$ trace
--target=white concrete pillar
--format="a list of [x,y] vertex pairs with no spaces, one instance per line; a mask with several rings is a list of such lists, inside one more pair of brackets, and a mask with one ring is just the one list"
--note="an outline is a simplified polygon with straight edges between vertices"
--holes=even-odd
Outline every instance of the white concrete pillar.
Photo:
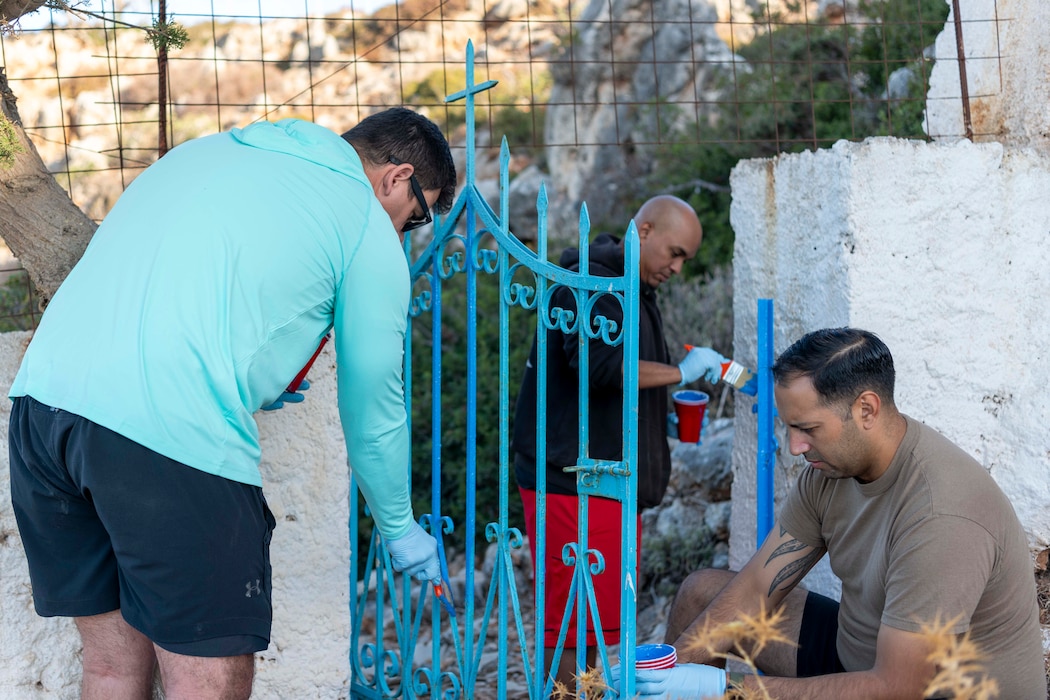
[[[735,357],[753,365],[756,355],[756,299],[775,299],[775,352],[816,328],[849,325],[878,332],[893,352],[897,371],[897,403],[904,412],[933,426],[979,459],[1012,500],[1034,550],[1050,545],[1050,343],[1050,310],[1044,293],[1050,277],[1050,157],[1030,149],[1008,149],[999,144],[933,144],[880,137],[860,143],[839,142],[829,150],[740,163],[733,171]],[[739,567],[755,548],[754,499],[756,418],[746,410],[737,414],[730,563]],[[788,456],[782,432],[777,467],[777,493],[782,495],[803,463]]]

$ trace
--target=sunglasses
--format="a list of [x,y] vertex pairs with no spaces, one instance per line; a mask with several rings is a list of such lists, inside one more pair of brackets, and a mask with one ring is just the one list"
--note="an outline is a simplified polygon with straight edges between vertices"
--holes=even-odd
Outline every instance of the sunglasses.
[[[409,218],[402,227],[402,232],[407,232],[418,228],[432,222],[432,217],[430,209],[426,201],[421,186],[413,173],[410,177],[411,189],[419,204],[423,213],[420,217],[414,218]],[[391,155],[388,159],[390,163],[397,165],[404,163]]]

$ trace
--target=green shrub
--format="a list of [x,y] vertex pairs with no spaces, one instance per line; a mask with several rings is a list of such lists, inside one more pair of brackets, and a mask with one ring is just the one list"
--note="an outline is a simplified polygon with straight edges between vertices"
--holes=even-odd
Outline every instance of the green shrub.
[[25,271],[20,271],[10,275],[6,281],[0,286],[0,332],[4,332],[33,329],[39,314],[36,307],[36,301],[39,296]]
[[0,113],[0,168],[7,169],[13,167],[16,155],[26,151],[18,139],[18,135],[13,124],[4,114]]
[[716,540],[706,526],[702,525],[696,528],[663,536],[655,534],[651,536],[645,534],[639,565],[639,591],[650,591],[657,596],[669,596],[674,594],[688,575],[699,569],[710,567],[715,551]]
[[[871,136],[892,135],[904,138],[925,138],[922,125],[930,63],[923,54],[942,27],[948,11],[944,0],[870,0],[861,3],[861,11],[871,22],[836,25],[789,23],[780,18],[774,28],[738,50],[747,65],[722,76],[719,89],[724,98],[708,123],[698,129],[696,123],[675,131],[668,126],[679,122],[673,107],[657,105],[665,137],[656,149],[653,173],[642,192],[667,191],[691,202],[704,225],[704,241],[697,256],[684,270],[684,276],[702,276],[732,261],[734,235],[729,221],[730,205],[729,178],[732,168],[742,159],[771,157],[777,154],[830,146],[839,139],[859,140]],[[914,76],[904,97],[888,97],[888,77],[899,68],[908,68]],[[696,140],[696,133],[704,133],[704,141]]]

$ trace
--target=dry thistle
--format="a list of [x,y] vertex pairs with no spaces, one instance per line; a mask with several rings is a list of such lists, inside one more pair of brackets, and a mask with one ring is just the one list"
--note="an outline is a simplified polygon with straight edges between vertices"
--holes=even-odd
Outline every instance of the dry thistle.
[[552,689],[551,700],[571,700],[574,696],[573,692],[563,683],[559,681],[555,681]]
[[[712,625],[706,622],[702,629],[690,639],[687,648],[693,650],[702,650],[716,658],[727,659],[732,656],[737,657],[756,674],[756,688],[730,690],[726,696],[735,700],[769,700],[769,695],[757,670],[755,659],[769,644],[781,643],[796,646],[798,645],[784,635],[779,628],[784,619],[785,614],[782,607],[768,614],[763,604],[756,616],[743,615],[737,620],[722,624]],[[731,651],[727,652],[715,651],[724,647],[728,640]]]
[[551,700],[574,700],[578,697],[598,699],[603,697],[606,691],[612,690],[606,683],[602,672],[596,668],[590,668],[579,675],[575,676],[580,692],[579,696],[564,684],[558,681],[554,683]]
[[920,633],[932,648],[926,659],[936,666],[937,672],[925,690],[925,695],[945,694],[958,700],[990,700],[998,697],[999,691],[997,680],[985,676],[981,652],[969,637],[969,630],[960,635],[951,631],[958,620],[958,616],[942,623],[938,620],[923,625]]
[[[767,614],[763,605],[757,616],[743,615],[737,620],[722,624],[711,625],[707,623],[689,642],[687,648],[691,650],[702,650],[718,658],[727,658],[731,655],[739,657],[744,660],[755,657],[770,644],[779,643],[797,646],[794,642],[786,637],[778,628],[784,619],[784,611],[779,609]],[[728,639],[732,652],[715,652]]]

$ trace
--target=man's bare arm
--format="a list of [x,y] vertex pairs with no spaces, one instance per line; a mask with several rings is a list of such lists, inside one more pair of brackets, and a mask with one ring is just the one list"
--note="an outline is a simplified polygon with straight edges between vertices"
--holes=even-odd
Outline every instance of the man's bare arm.
[[[697,648],[693,642],[702,631],[737,620],[743,614],[756,616],[763,610],[767,612],[774,610],[786,596],[825,553],[824,549],[803,544],[784,529],[778,522],[758,551],[707,608],[682,633],[674,643],[678,651],[679,660],[683,662],[710,663],[717,660],[711,653]],[[711,651],[721,653],[728,652],[732,643],[728,637],[715,642]]]
[[657,362],[640,360],[638,364],[639,378],[639,389],[645,389],[662,386],[678,385],[681,380],[681,373],[676,365],[670,365]]

